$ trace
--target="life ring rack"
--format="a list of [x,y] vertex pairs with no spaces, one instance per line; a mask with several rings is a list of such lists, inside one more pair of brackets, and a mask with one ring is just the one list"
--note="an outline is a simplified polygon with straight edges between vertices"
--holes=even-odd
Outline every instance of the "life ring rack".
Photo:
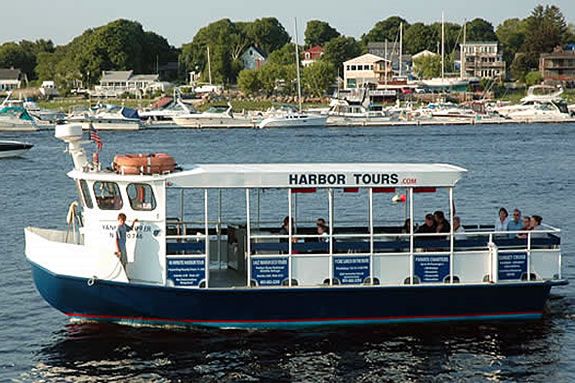
[[174,159],[171,155],[164,153],[140,153],[136,154],[123,154],[114,156],[112,167],[114,172],[126,175],[141,175],[164,174],[171,173],[176,170],[176,163]]

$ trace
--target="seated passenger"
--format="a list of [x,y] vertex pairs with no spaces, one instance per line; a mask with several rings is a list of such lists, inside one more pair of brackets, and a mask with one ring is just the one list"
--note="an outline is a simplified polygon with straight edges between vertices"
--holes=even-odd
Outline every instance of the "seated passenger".
[[[286,216],[283,221],[282,227],[281,227],[279,231],[279,235],[285,236],[289,235],[289,222],[290,220],[288,216]],[[288,242],[288,238],[280,238],[279,241],[282,242]],[[295,232],[295,231],[293,223],[293,218],[292,220],[292,236]]]
[[458,216],[454,216],[453,218],[454,238],[457,240],[462,240],[467,239],[467,237],[464,233],[466,232],[461,224],[460,217]]
[[317,232],[319,236],[318,238],[319,242],[329,242],[329,233],[328,235],[329,228],[324,224],[318,224],[317,227]]
[[[541,224],[542,222],[542,217],[538,215],[533,215],[531,218],[531,225],[532,229],[531,230],[535,232],[545,230]],[[530,235],[533,238],[544,238],[546,237],[546,233],[534,233]]]
[[508,213],[506,209],[504,208],[500,208],[499,211],[499,217],[496,221],[494,229],[495,232],[503,232],[508,230]]
[[434,217],[432,214],[426,214],[424,224],[422,225],[417,229],[416,234],[427,234],[436,233],[436,225]]
[[436,233],[449,233],[450,231],[450,225],[449,221],[445,219],[445,216],[443,211],[436,211],[435,213],[434,211],[434,216],[436,224]]
[[[524,216],[522,220],[522,226],[521,231],[528,231],[532,230],[531,223],[531,217],[527,216]],[[526,233],[522,233],[517,235],[517,238],[527,238],[527,234]]]
[[[507,231],[514,232],[520,231],[523,227],[523,223],[521,219],[521,214],[520,210],[516,208],[513,212],[512,217],[512,219],[508,221],[507,230]],[[511,233],[513,234],[509,234],[509,238],[515,238],[517,235],[517,233]]]
[[[405,234],[409,234],[411,231],[411,219],[409,218],[408,217],[405,221],[403,227],[402,225],[401,233]],[[415,232],[415,227],[414,230]]]

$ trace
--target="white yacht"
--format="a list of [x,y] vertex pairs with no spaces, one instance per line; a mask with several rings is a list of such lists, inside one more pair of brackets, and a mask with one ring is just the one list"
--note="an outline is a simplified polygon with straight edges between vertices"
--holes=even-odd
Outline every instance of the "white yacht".
[[68,117],[68,122],[81,125],[84,130],[89,130],[91,125],[98,130],[107,130],[120,131],[139,130],[142,126],[137,111],[129,108],[111,105],[98,106],[94,109],[77,110],[71,113]]
[[310,113],[305,113],[297,111],[289,112],[282,112],[284,111],[271,115],[264,119],[257,125],[259,129],[267,128],[290,127],[325,127],[327,122],[327,115],[323,115]]
[[0,131],[27,132],[37,131],[39,128],[36,122],[26,109],[20,106],[5,106],[0,108]]
[[180,114],[172,118],[175,123],[179,126],[187,128],[225,128],[248,127],[253,127],[254,123],[251,118],[246,117],[242,115],[236,116],[233,112],[232,105],[229,103],[226,105],[213,106],[204,112],[191,112],[184,114]]
[[573,113],[569,111],[567,104],[562,97],[563,89],[549,86],[539,85],[528,88],[528,95],[522,99],[520,104],[497,107],[493,109],[499,115],[513,120],[534,122],[541,121],[558,121],[574,119]]

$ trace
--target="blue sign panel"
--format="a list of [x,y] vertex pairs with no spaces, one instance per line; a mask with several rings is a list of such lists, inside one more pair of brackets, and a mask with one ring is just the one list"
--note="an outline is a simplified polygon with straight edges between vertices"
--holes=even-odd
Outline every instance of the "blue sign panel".
[[195,287],[199,286],[201,281],[205,279],[206,272],[205,265],[205,258],[167,258],[167,279],[172,281],[174,286]]
[[340,284],[344,285],[351,284],[362,284],[370,275],[370,256],[350,256],[340,257],[333,257],[333,270],[334,278],[339,280]]
[[418,277],[421,283],[443,283],[446,277],[449,276],[450,268],[450,257],[447,255],[437,255],[428,254],[424,255],[414,255],[414,275]]
[[527,252],[520,252],[518,253],[514,253],[498,254],[498,280],[520,280],[522,276],[527,273]]
[[256,281],[258,286],[281,286],[283,282],[288,279],[288,257],[282,257],[280,258],[252,258],[251,273],[252,280]]

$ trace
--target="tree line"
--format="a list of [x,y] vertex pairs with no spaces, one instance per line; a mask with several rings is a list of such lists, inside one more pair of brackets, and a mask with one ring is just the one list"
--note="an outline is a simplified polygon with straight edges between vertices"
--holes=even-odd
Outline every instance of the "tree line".
[[[188,72],[194,71],[202,74],[202,80],[207,81],[207,48],[210,47],[210,60],[213,83],[236,84],[246,93],[261,93],[269,95],[279,93],[293,93],[295,85],[295,47],[288,32],[276,18],[269,17],[247,22],[234,22],[229,19],[218,20],[200,29],[189,43],[184,44],[179,48],[170,45],[167,39],[153,32],[144,30],[138,22],[120,19],[100,27],[87,30],[67,44],[56,46],[49,40],[9,42],[0,45],[0,67],[20,68],[30,80],[55,80],[58,86],[65,89],[96,84],[104,70],[133,70],[137,73],[156,73],[159,66],[169,62],[179,61],[179,81],[185,81]],[[441,35],[441,23],[427,24],[419,22],[411,23],[399,16],[392,16],[377,23],[358,39],[343,34],[326,22],[319,20],[310,20],[305,27],[303,48],[320,45],[325,50],[321,60],[303,69],[302,75],[305,92],[311,95],[322,95],[342,72],[342,62],[367,52],[368,43],[388,41],[391,46],[398,43],[399,29],[403,24],[403,49],[406,54],[414,54],[423,50],[437,51]],[[488,20],[476,18],[466,23],[466,41],[498,41],[504,53],[504,58],[513,80],[522,81],[537,68],[540,54],[550,52],[556,47],[575,41],[575,29],[572,24],[568,25],[560,9],[551,5],[537,5],[528,17],[507,19],[495,28]],[[463,38],[463,24],[445,23],[445,52],[452,61]],[[240,56],[251,44],[267,56],[266,64],[255,70],[244,69]]]

